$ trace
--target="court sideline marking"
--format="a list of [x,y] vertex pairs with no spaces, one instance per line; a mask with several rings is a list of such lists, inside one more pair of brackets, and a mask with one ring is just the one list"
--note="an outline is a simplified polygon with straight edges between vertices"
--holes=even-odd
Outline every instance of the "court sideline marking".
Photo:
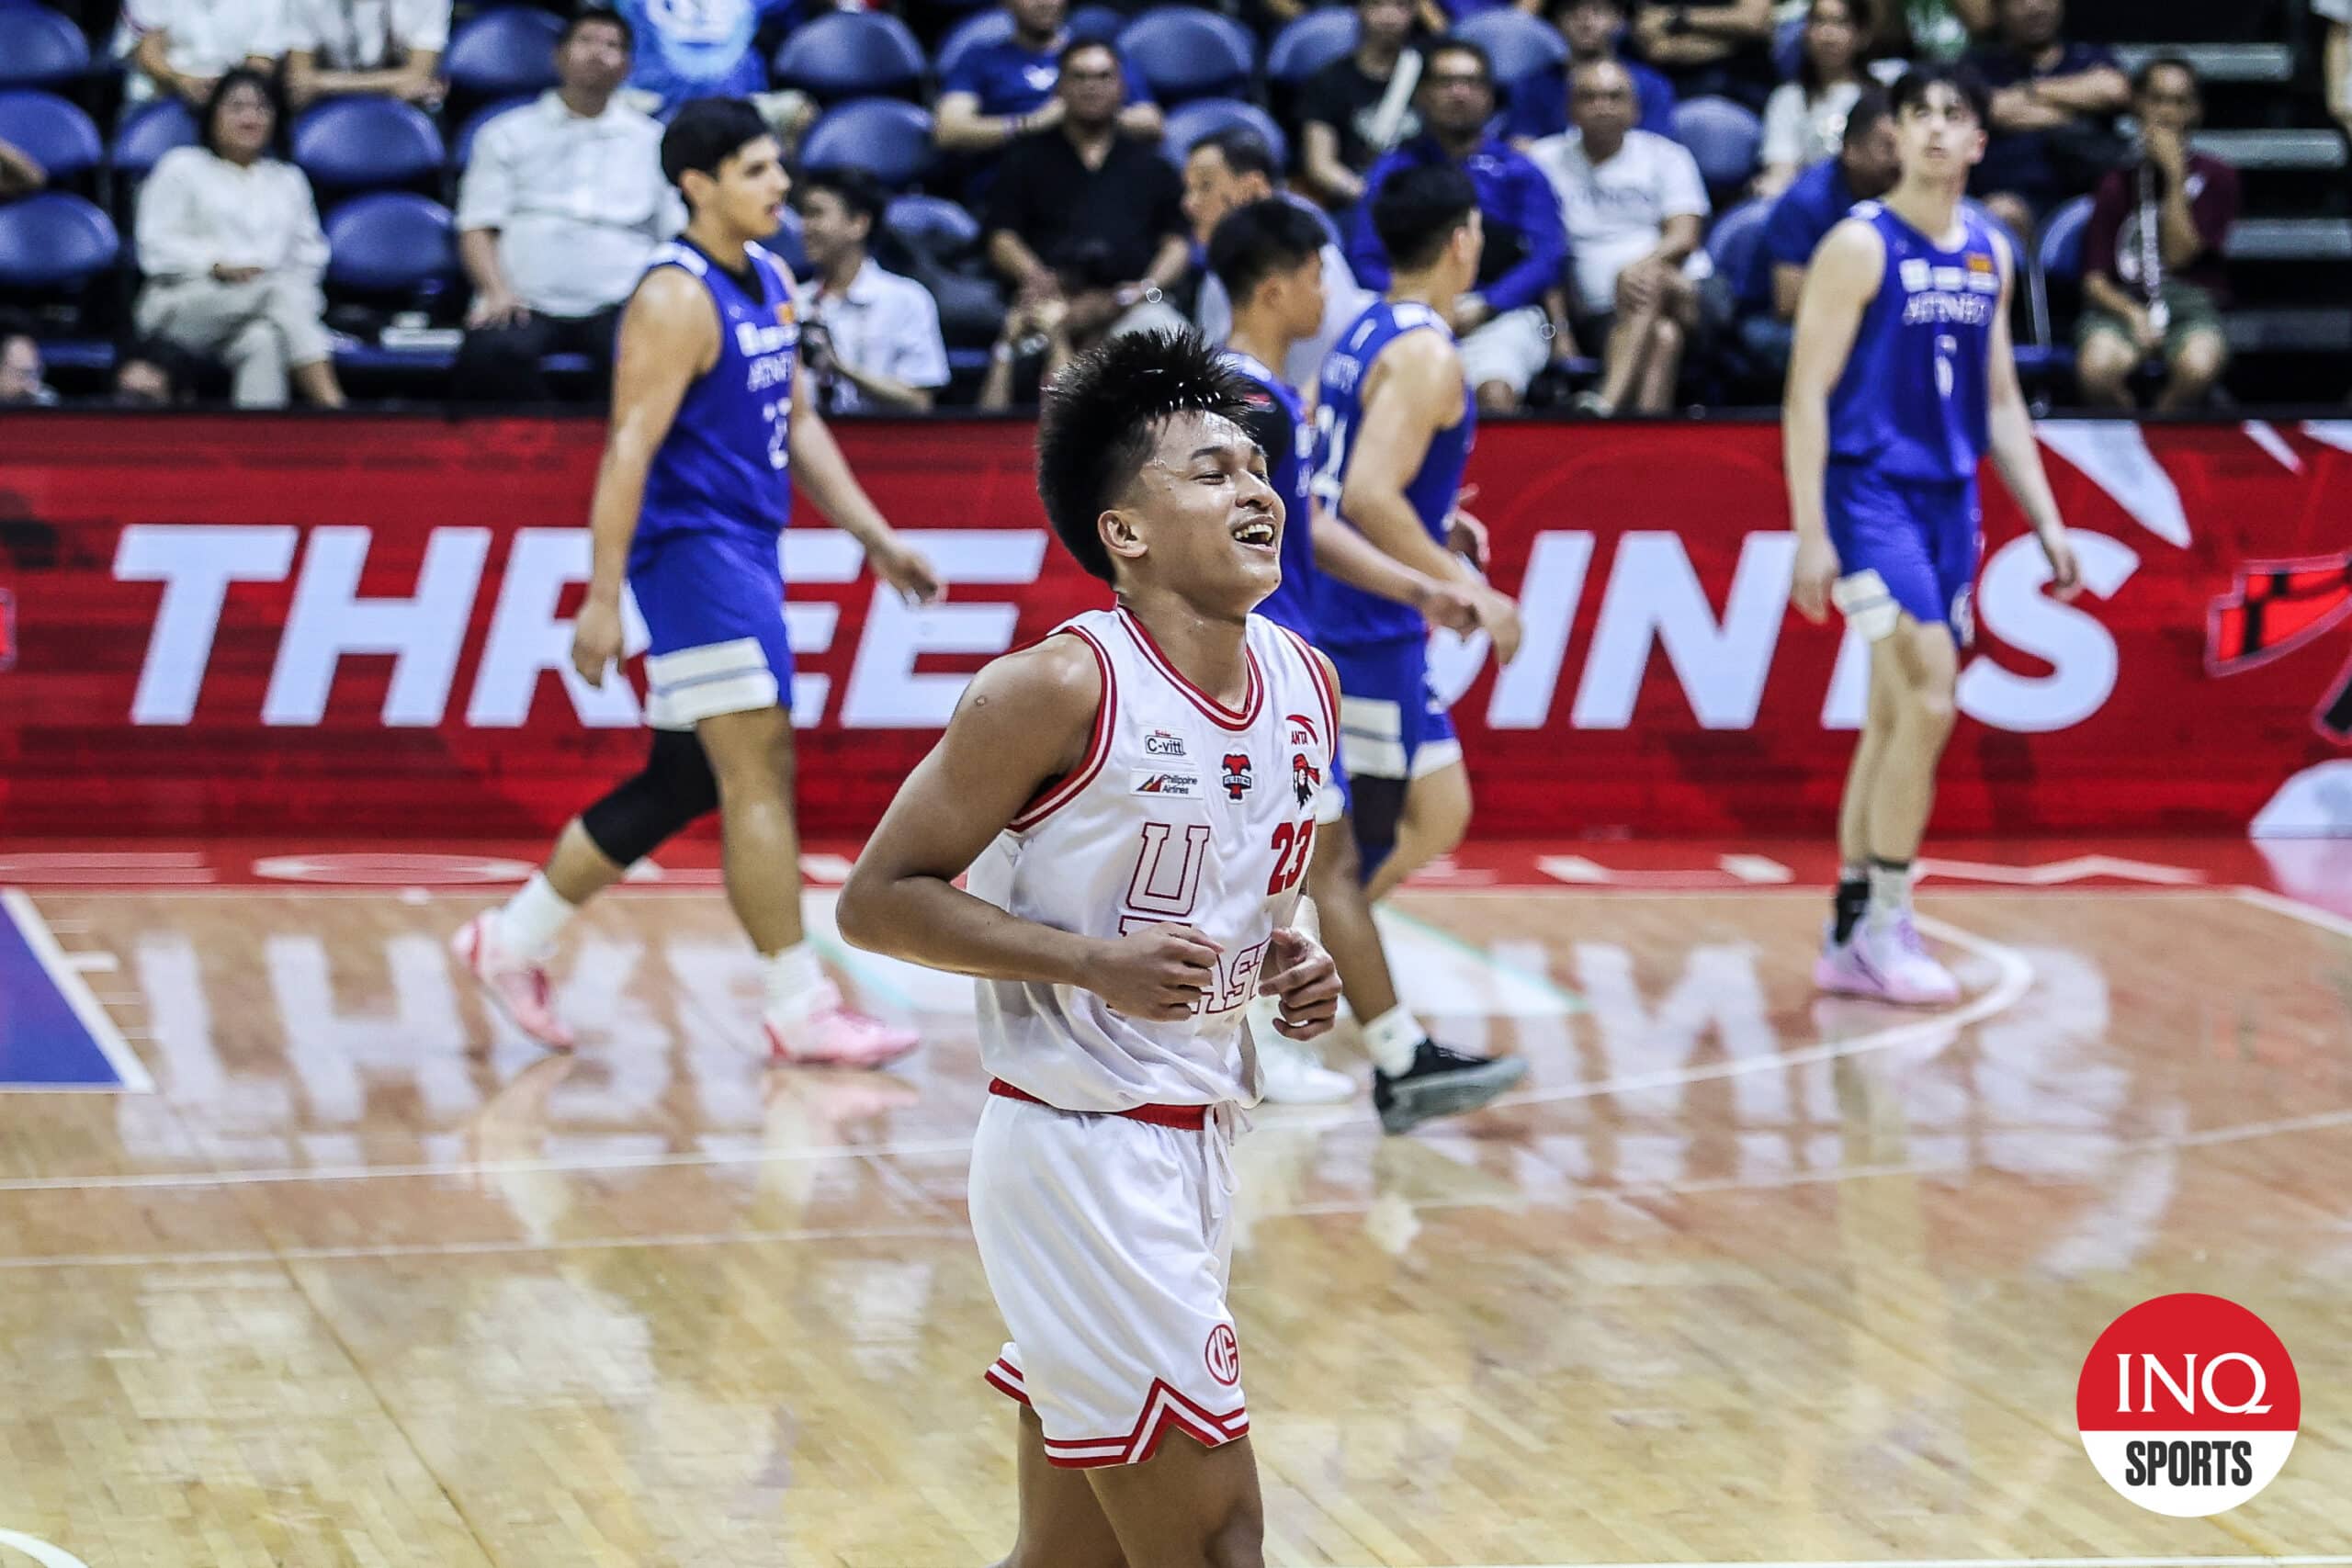
[[[119,1085],[101,1087],[96,1092],[153,1093],[156,1088],[153,1080],[108,1013],[93,994],[83,973],[64,951],[31,898],[18,887],[0,888],[0,907],[14,923],[51,981],[120,1080]],[[75,1092],[74,1089],[45,1085],[34,1087],[40,1092]]]

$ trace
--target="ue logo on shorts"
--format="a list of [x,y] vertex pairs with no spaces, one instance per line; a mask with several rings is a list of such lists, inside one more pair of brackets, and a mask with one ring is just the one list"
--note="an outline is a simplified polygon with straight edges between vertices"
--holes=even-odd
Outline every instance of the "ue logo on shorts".
[[2113,1320],[2091,1348],[2077,1382],[2077,1422],[2086,1449],[2101,1475],[2122,1495],[2150,1511],[2178,1517],[2202,1517],[2230,1509],[2254,1497],[2278,1475],[2293,1446],[2300,1424],[2300,1388],[2292,1361],[2278,1337],[2257,1314],[2221,1296],[2180,1292],[2146,1301]]
[[1236,1332],[1229,1324],[1219,1324],[1209,1334],[1204,1351],[1204,1359],[1207,1370],[1220,1384],[1229,1387],[1238,1384],[1239,1374],[1239,1358]]

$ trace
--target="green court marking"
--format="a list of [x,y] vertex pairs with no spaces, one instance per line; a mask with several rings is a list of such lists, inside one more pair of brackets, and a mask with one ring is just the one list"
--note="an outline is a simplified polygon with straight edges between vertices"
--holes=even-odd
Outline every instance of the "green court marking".
[[1383,906],[1376,911],[1379,917],[1411,928],[1418,934],[1453,950],[1489,969],[1549,994],[1569,1012],[1588,1010],[1584,998],[1546,976],[1533,973],[1494,956],[1491,953],[1449,931],[1390,906]]

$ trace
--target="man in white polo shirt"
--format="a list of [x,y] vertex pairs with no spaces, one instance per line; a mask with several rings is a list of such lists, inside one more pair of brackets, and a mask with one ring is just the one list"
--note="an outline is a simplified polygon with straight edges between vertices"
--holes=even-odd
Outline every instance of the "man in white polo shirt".
[[1700,313],[1696,283],[1709,272],[1701,241],[1709,201],[1695,159],[1679,142],[1634,127],[1638,108],[1635,85],[1622,63],[1604,58],[1580,62],[1572,75],[1571,116],[1577,129],[1539,141],[1528,152],[1559,195],[1573,265],[1571,321],[1579,342],[1603,344],[1604,378],[1600,390],[1578,400],[1587,412],[1608,417],[1622,412],[1663,413],[1671,402],[1683,352]]
[[555,51],[559,85],[528,105],[499,116],[481,129],[461,184],[457,219],[460,255],[475,292],[453,387],[458,398],[513,402],[542,401],[550,394],[539,363],[548,353],[583,353],[608,378],[617,316],[655,247],[684,226],[684,205],[660,168],[661,125],[616,97],[630,66],[632,36],[626,20],[611,10],[589,7],[572,15]]
[[926,411],[950,378],[936,302],[919,282],[884,270],[868,254],[871,237],[885,208],[885,194],[871,176],[855,168],[804,173],[797,183],[793,198],[802,220],[802,244],[817,284],[805,304],[810,325],[803,333],[802,361],[814,377],[820,407],[826,414]]

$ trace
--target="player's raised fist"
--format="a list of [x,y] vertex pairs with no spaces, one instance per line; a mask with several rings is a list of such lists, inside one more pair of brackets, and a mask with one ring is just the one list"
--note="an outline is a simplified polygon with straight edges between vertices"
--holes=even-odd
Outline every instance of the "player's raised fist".
[[1329,1031],[1334,1023],[1341,987],[1333,959],[1316,942],[1293,928],[1277,928],[1272,935],[1259,986],[1261,994],[1276,997],[1282,1002],[1276,1031],[1293,1039],[1309,1040]]
[[1223,950],[1205,934],[1186,924],[1162,923],[1135,931],[1107,944],[1101,956],[1089,965],[1083,983],[1118,1012],[1139,1019],[1172,1021],[1188,1016],[1212,987]]

